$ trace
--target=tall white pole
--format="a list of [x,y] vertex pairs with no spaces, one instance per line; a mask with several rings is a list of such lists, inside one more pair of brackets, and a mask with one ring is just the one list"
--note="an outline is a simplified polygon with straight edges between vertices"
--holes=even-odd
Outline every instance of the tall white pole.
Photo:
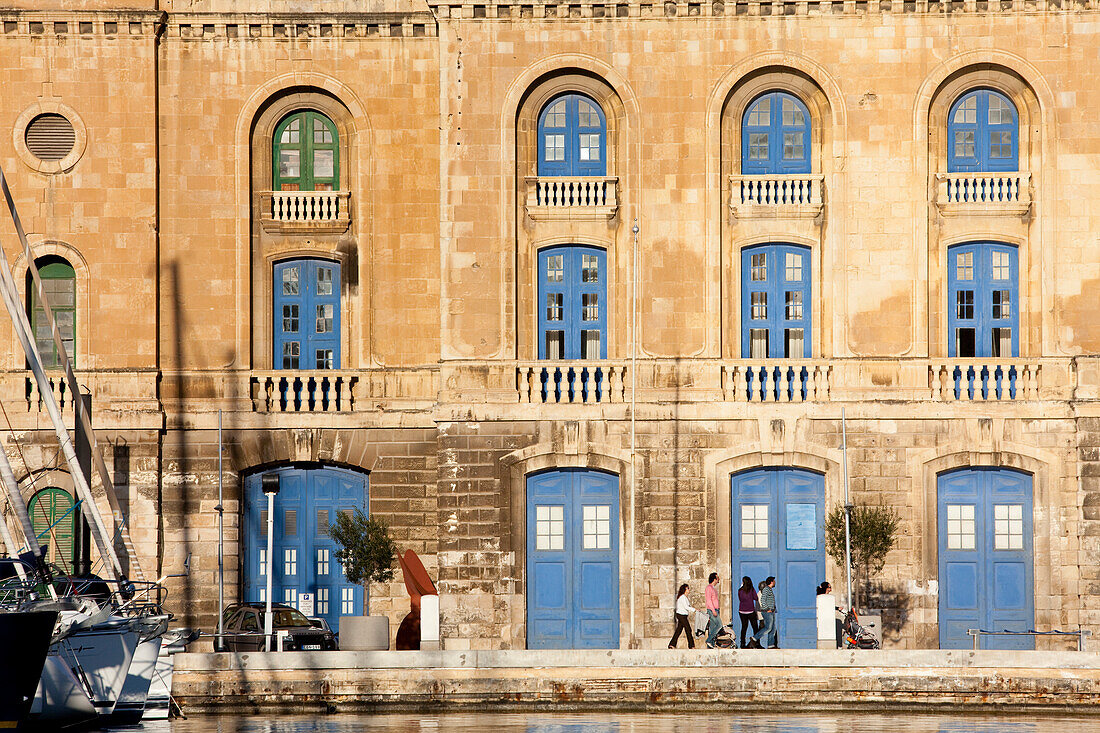
[[216,508],[218,515],[218,633],[216,648],[221,650],[224,639],[223,617],[224,603],[224,517],[223,494],[223,467],[222,410],[218,410],[218,445],[219,449],[218,462],[218,502]]
[[275,492],[266,492],[267,498],[267,555],[265,609],[265,628],[266,650],[272,652],[272,580],[274,569],[273,542],[274,510]]
[[630,412],[631,434],[630,461],[630,600],[630,635],[632,644],[636,642],[636,621],[635,614],[637,566],[636,549],[636,534],[638,530],[636,519],[636,407],[638,319],[637,287],[638,273],[638,236],[640,230],[636,216],[632,229],[633,237],[632,262],[632,294],[631,299],[632,309],[631,344],[631,405]]
[[849,496],[849,479],[846,440],[846,423],[844,407],[842,410],[842,444],[844,479],[844,513],[846,574],[847,584],[847,609],[852,610],[852,573],[850,527],[850,510],[851,506]]

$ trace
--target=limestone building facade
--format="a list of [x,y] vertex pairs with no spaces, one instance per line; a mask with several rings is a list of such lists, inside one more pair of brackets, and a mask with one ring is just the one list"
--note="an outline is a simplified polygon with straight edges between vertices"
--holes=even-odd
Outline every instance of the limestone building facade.
[[[853,503],[888,505],[901,516],[899,536],[866,604],[882,608],[889,646],[970,646],[965,629],[1100,629],[1100,205],[1099,15],[1094,0],[694,0],[544,3],[539,0],[333,0],[308,6],[276,0],[17,1],[0,12],[0,145],[0,160],[93,406],[93,421],[128,516],[136,563],[149,578],[180,572],[190,554],[190,576],[170,580],[174,612],[209,630],[217,617],[218,420],[222,421],[226,598],[256,598],[270,565],[279,601],[311,594],[319,614],[387,613],[394,629],[408,607],[400,580],[363,592],[344,583],[323,530],[335,513],[358,505],[388,520],[401,549],[415,549],[439,584],[445,648],[658,647],[668,642],[676,586],[687,581],[699,606],[707,574],[718,571],[727,616],[741,577],[778,576],[781,644],[808,645],[812,588],[826,578],[841,589],[842,573],[825,551],[825,516],[844,501],[845,464]],[[4,444],[62,564],[74,551],[63,518],[72,487],[11,326],[0,324]],[[261,547],[260,475],[282,476],[274,558]],[[29,282],[10,221],[1,219],[0,242],[21,288]],[[1000,638],[982,644],[1032,645],[1031,637]],[[42,322],[33,294],[24,295],[32,322]],[[71,397],[56,380],[55,391],[71,415]]]

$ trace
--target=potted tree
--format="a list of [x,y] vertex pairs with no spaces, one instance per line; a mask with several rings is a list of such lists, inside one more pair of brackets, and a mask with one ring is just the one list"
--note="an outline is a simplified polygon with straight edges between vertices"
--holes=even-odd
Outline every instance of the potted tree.
[[329,529],[329,534],[339,547],[334,554],[340,563],[349,582],[363,586],[365,595],[365,616],[342,616],[339,625],[339,641],[341,650],[385,650],[389,648],[389,620],[387,616],[369,616],[370,584],[391,581],[394,576],[394,564],[397,548],[385,521],[356,509],[353,513],[338,512]]

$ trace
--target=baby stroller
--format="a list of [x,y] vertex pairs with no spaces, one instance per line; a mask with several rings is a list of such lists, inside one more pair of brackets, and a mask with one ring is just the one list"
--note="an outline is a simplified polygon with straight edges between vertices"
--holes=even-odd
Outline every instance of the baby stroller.
[[854,610],[850,609],[846,615],[843,625],[845,648],[852,649],[880,649],[881,645],[879,641],[871,631],[860,624],[858,620],[858,616]]
[[[720,628],[715,638],[715,648],[736,648],[736,639],[732,625],[728,624]],[[705,637],[707,631],[708,617],[706,613],[698,610],[695,615],[695,621],[694,625],[696,638]]]

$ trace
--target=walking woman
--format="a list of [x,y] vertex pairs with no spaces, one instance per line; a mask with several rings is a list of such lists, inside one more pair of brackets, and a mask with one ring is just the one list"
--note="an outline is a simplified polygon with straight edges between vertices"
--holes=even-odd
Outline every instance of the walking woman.
[[679,588],[676,599],[675,610],[675,632],[667,648],[672,649],[676,647],[681,631],[685,633],[689,649],[694,649],[693,631],[688,619],[688,613],[696,611],[689,603],[687,594],[688,584],[684,583]]
[[743,584],[738,590],[739,605],[738,609],[741,622],[740,637],[740,648],[746,648],[746,632],[750,624],[754,635],[758,630],[760,625],[757,616],[757,605],[758,595],[749,576],[743,576]]

